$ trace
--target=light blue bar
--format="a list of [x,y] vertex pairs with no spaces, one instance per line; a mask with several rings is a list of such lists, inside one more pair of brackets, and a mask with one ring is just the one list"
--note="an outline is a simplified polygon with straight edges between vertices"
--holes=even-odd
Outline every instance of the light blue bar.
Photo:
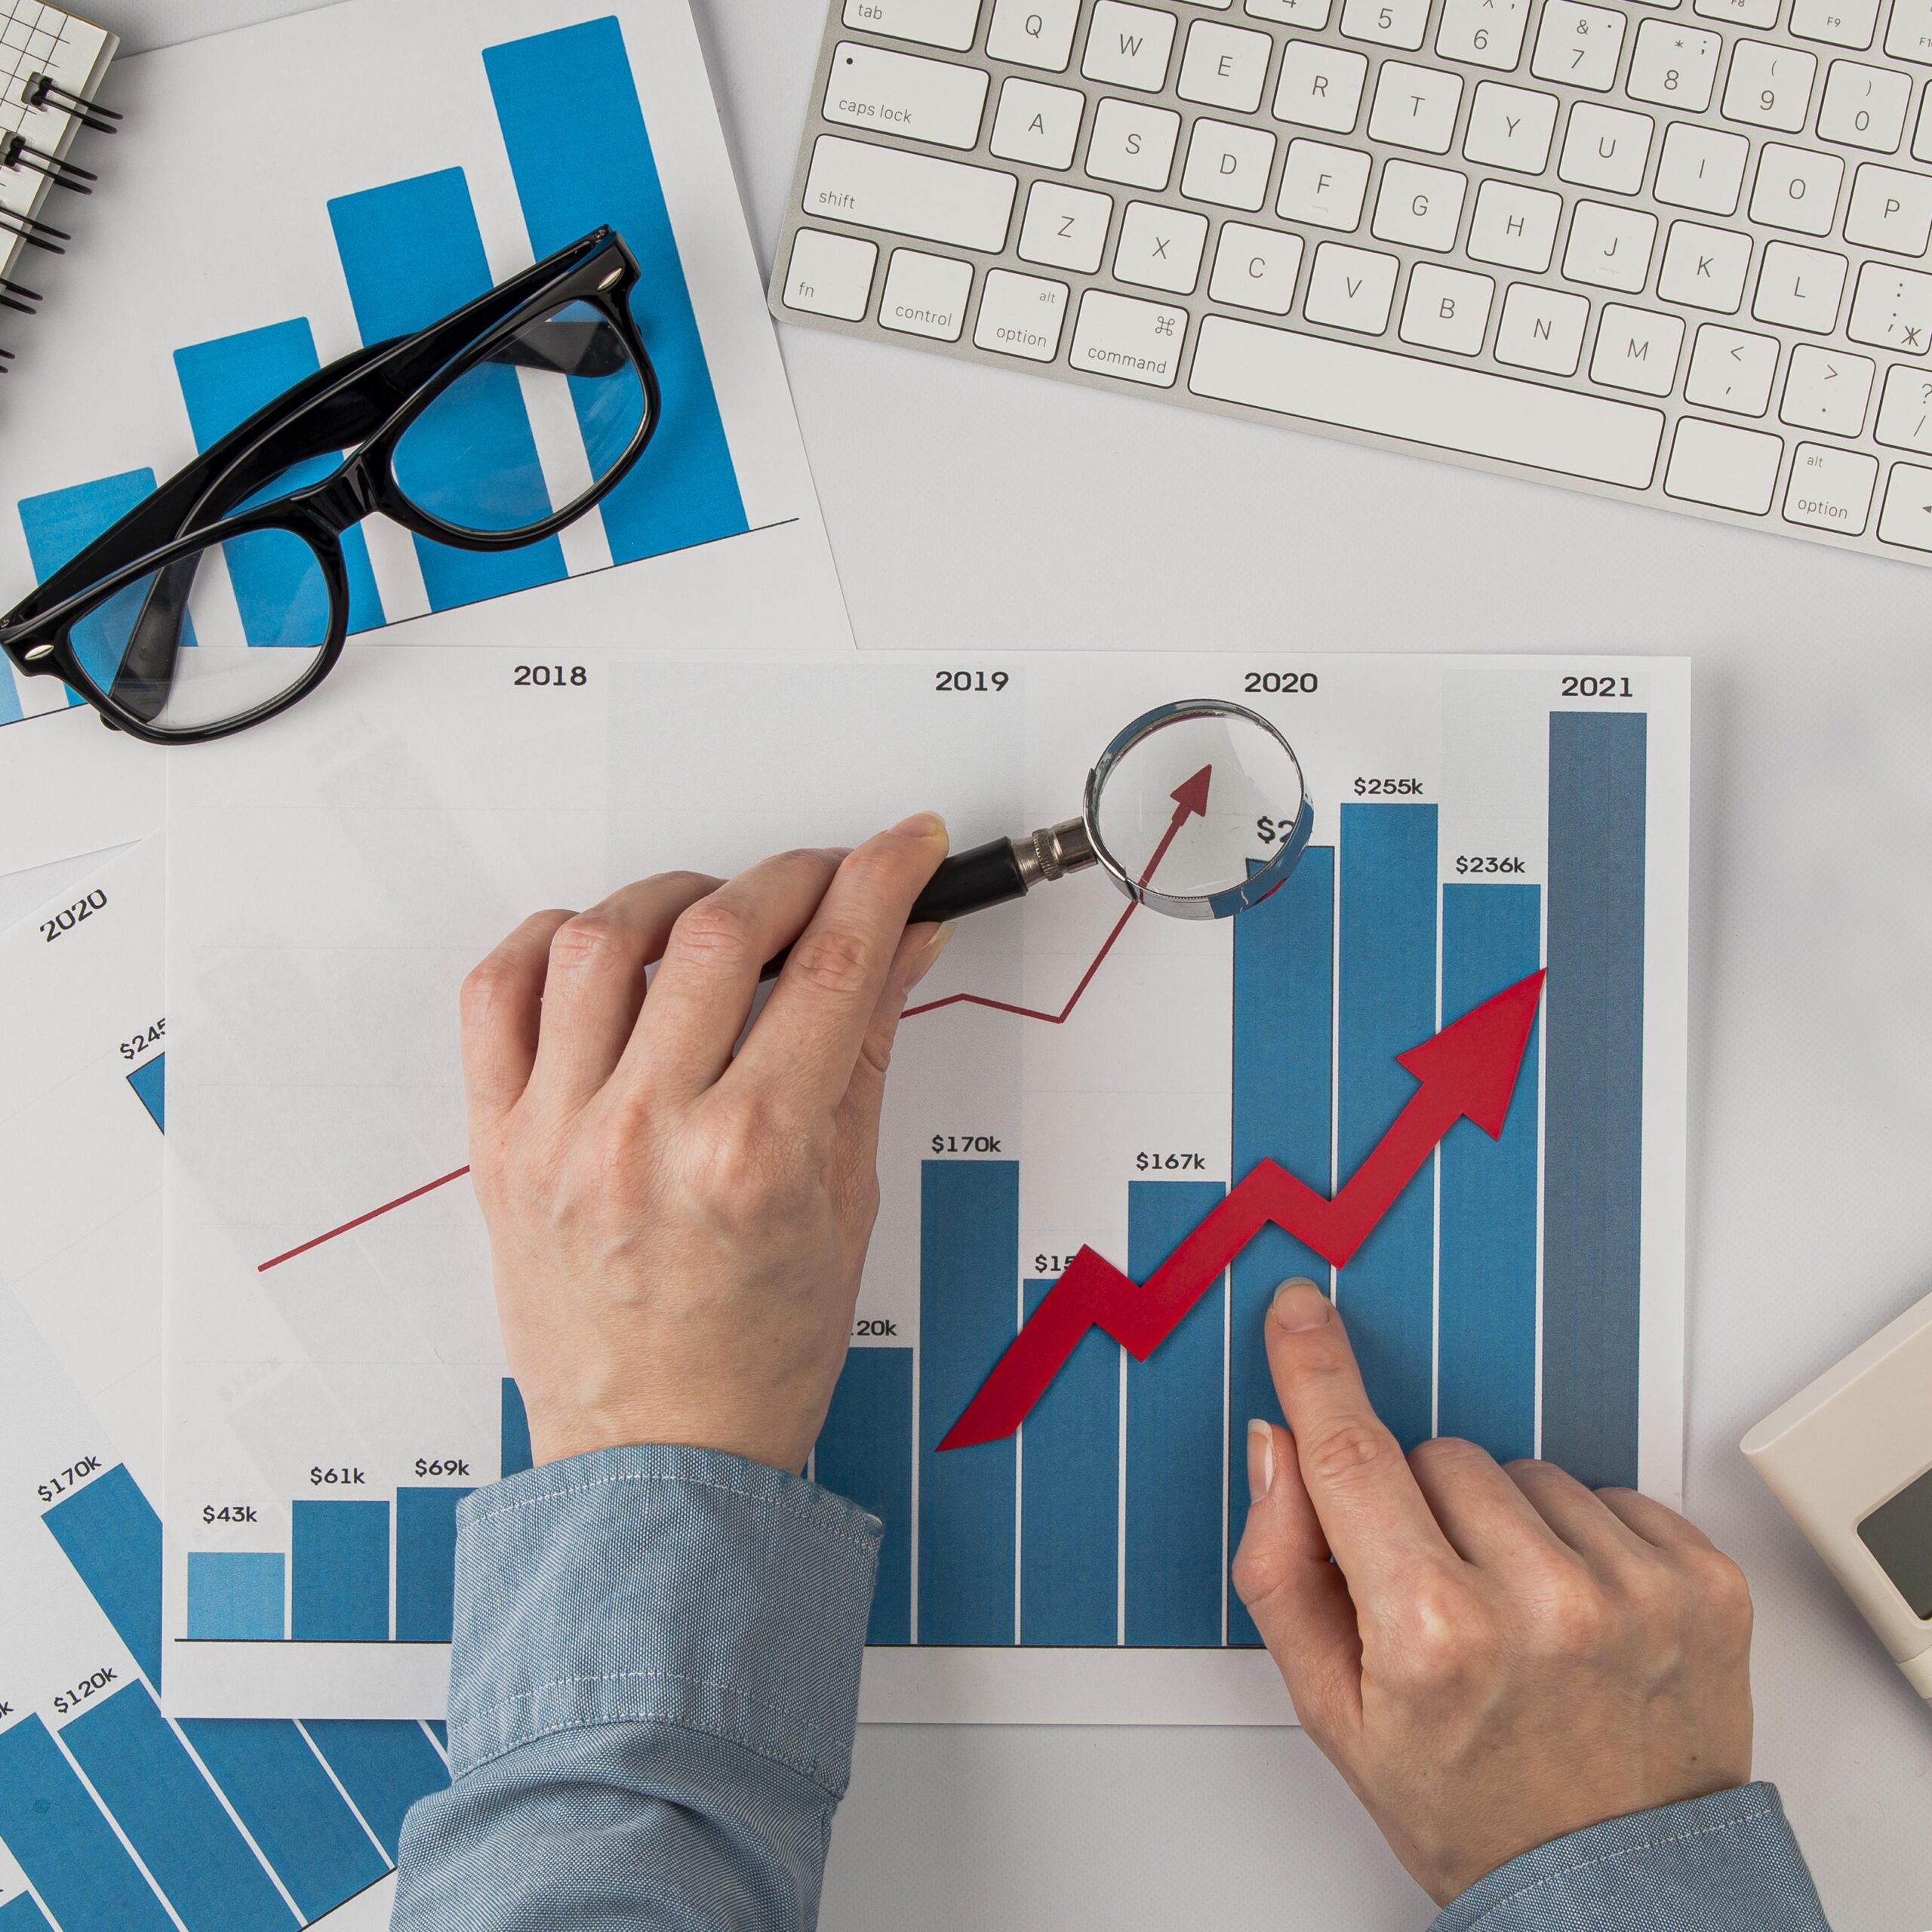
[[1642,713],[1555,713],[1550,717],[1543,1391],[1541,1454],[1592,1487],[1637,1484],[1638,1464],[1647,720]]
[[[1110,1646],[1118,1641],[1120,1346],[1098,1330],[1086,1334],[1024,1423],[1021,1441],[1021,1642],[1048,1646]],[[1024,1284],[1029,1319],[1055,1284],[1034,1279]]]
[[637,257],[642,272],[631,305],[663,389],[660,426],[635,469],[600,506],[613,557],[619,564],[744,532],[747,520],[619,21],[611,16],[485,50],[485,65],[533,249],[541,258],[605,224],[616,229]]
[[[1416,1080],[1396,1063],[1396,1055],[1429,1038],[1436,1030],[1437,808],[1427,804],[1344,804],[1341,809],[1337,1186],[1343,1186],[1416,1091]],[[1434,1278],[1434,1162],[1419,1174],[1337,1279],[1336,1291],[1372,1401],[1406,1450],[1432,1434]]]
[[[1217,1646],[1223,1641],[1223,1472],[1225,1281],[1202,1296],[1174,1331],[1146,1361],[1128,1363],[1125,1491],[1125,1636],[1129,1646]],[[1145,1282],[1224,1195],[1221,1183],[1166,1180],[1129,1183],[1128,1273]]]
[[396,1497],[396,1583],[395,1633],[398,1641],[448,1642],[452,1634],[457,1505],[472,1491],[468,1487],[399,1487]]
[[1017,1161],[928,1160],[921,1163],[919,1520],[918,1639],[921,1644],[1010,1644],[1014,1641],[1016,1454],[1012,1438],[938,1453],[937,1443],[961,1415],[1017,1329],[1019,1171]]
[[502,1379],[500,1420],[500,1475],[505,1478],[527,1471],[534,1466],[526,1408],[514,1380],[506,1376]]
[[904,1347],[856,1347],[850,1349],[815,1448],[815,1480],[873,1512],[885,1526],[866,1636],[870,1644],[905,1644],[911,1641],[911,1601],[913,1440],[913,1349]]
[[[317,372],[321,365],[309,321],[297,318],[178,349],[174,355],[177,378],[198,450],[205,451],[259,411]],[[312,571],[291,571],[287,544],[245,537],[224,546],[224,554],[250,645],[264,645],[319,637],[327,628],[311,619],[290,624],[288,611],[291,598],[314,595],[320,583]],[[386,620],[361,531],[351,528],[340,538],[350,590],[349,630],[355,632],[380,627]],[[257,500],[285,495],[329,476],[341,462],[339,452],[291,468],[257,493]]]
[[35,1714],[0,1733],[0,1839],[65,1932],[175,1932],[171,1920],[38,1716]]
[[0,663],[0,726],[21,721],[25,715],[17,675],[10,663]]
[[285,1637],[285,1558],[279,1552],[190,1552],[188,1555],[187,1635],[191,1638],[234,1641],[281,1640]]
[[[1324,1196],[1331,1193],[1334,848],[1310,847],[1293,874],[1274,894],[1233,921],[1232,1167],[1237,1181],[1269,1158]],[[1232,1263],[1229,1408],[1229,1549],[1237,1546],[1247,1511],[1246,1429],[1251,1417],[1282,1420],[1265,1351],[1264,1321],[1274,1291],[1284,1280],[1303,1275],[1328,1286],[1331,1272],[1319,1255],[1284,1230],[1269,1226],[1247,1244]],[[1245,1607],[1231,1591],[1228,1597],[1229,1642],[1255,1647],[1261,1639]]]
[[0,1906],[0,1932],[52,1932],[48,1923],[30,1894],[22,1893]]
[[165,1054],[164,1051],[126,1075],[128,1083],[158,1128],[165,1132]]
[[189,1932],[289,1932],[298,1922],[144,1684],[134,1682],[90,1708],[64,1727],[61,1737]]
[[308,1721],[303,1726],[389,1858],[397,1857],[403,1820],[411,1804],[433,1792],[446,1788],[450,1781],[448,1767],[420,1723],[407,1721]]
[[159,1684],[162,1671],[162,1525],[155,1512],[125,1466],[116,1465],[45,1512],[43,1521],[151,1684]]
[[[1538,1151],[1539,1148],[1538,1034],[1533,1029],[1501,1140],[1494,1142],[1466,1119],[1454,1126],[1441,1145],[1440,1176],[1437,1433],[1476,1441],[1501,1461],[1535,1454]],[[1533,884],[1447,884],[1443,892],[1441,1011],[1446,1023],[1535,971],[1541,961],[1541,888]]]
[[295,1641],[382,1641],[389,1638],[389,1504],[356,1499],[294,1502],[291,1567],[291,1635]]
[[[493,283],[466,178],[460,169],[449,169],[334,199],[328,204],[340,258],[364,343],[371,344],[420,330],[488,291]],[[396,459],[396,476],[405,491],[434,497],[439,480],[461,468],[478,473],[526,474],[540,465],[518,376],[507,365],[481,366],[465,378],[465,405],[451,399],[413,427]],[[561,546],[555,537],[509,550],[486,552],[462,549],[414,537],[432,610],[452,608],[560,580],[567,574]]]
[[183,1720],[180,1727],[307,1921],[318,1918],[382,1878],[388,1868],[386,1862],[350,1809],[297,1725],[288,1721]]

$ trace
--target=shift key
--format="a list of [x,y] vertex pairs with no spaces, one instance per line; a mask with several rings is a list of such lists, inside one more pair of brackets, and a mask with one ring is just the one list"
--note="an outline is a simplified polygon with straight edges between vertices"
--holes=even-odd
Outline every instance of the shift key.
[[807,214],[952,245],[997,253],[1004,246],[1018,183],[1013,175],[912,152],[821,135],[816,143],[801,205]]

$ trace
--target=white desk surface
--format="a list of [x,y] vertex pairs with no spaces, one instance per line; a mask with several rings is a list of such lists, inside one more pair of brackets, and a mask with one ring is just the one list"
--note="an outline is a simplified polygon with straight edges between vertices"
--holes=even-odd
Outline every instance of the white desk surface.
[[[858,636],[864,645],[1167,648],[1257,641],[1321,649],[1686,652],[1695,659],[1689,1509],[1748,1571],[1757,1596],[1758,1770],[1782,1786],[1838,1932],[1927,1932],[1932,1926],[1932,1711],[1917,1700],[1736,1449],[1749,1425],[1932,1285],[1932,571],[920,354],[786,328],[783,346]],[[1336,1776],[1299,1731],[867,1729],[833,1844],[823,1922],[833,1932],[1056,1932],[1217,1923],[1333,1932],[1410,1932],[1432,1916]],[[767,261],[780,223],[823,16],[820,0],[694,0],[756,241]],[[124,33],[130,51],[296,11],[315,0],[94,0],[82,9]]]

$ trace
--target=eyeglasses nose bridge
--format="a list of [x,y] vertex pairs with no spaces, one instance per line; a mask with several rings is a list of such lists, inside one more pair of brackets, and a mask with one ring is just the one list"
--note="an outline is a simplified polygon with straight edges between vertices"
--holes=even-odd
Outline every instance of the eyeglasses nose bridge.
[[377,506],[365,472],[365,465],[356,462],[325,481],[308,500],[305,506],[311,515],[333,535],[338,536],[374,512]]

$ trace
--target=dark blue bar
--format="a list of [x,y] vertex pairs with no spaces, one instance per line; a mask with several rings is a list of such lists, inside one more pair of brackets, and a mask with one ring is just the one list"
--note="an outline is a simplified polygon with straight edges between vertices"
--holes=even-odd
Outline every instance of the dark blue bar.
[[303,1725],[362,1817],[392,1860],[397,1857],[403,1820],[412,1804],[450,1783],[448,1768],[420,1724],[408,1721],[307,1721]]
[[[1539,1126],[1538,1035],[1533,1030],[1501,1140],[1493,1142],[1469,1120],[1457,1122],[1441,1149],[1437,1432],[1477,1441],[1500,1461],[1536,1454],[1536,1319]],[[1541,961],[1541,889],[1535,885],[1447,884],[1443,892],[1441,1014],[1447,1023],[1534,971]]]
[[868,1643],[903,1644],[911,1641],[911,1604],[913,1437],[912,1405],[913,1351],[908,1347],[851,1349],[816,1446],[814,1472],[818,1483],[846,1497],[879,1517],[885,1527],[867,1633]]
[[60,1737],[189,1932],[283,1932],[298,1923],[144,1684],[134,1682],[66,1725]]
[[395,1635],[398,1641],[449,1641],[452,1632],[457,1506],[471,1491],[469,1487],[401,1487],[396,1495],[396,1584]]
[[[1084,1337],[1023,1425],[1021,1451],[1021,1642],[1045,1646],[1111,1646],[1119,1638],[1119,1552],[1121,1348],[1097,1329]],[[1039,1279],[1026,1283],[1026,1313],[1029,1318],[1054,1283]]]
[[285,1721],[183,1720],[180,1727],[294,1901],[306,1921],[318,1918],[382,1878],[389,1867],[296,1724]]
[[52,1932],[45,1918],[31,1896],[23,1892],[0,1906],[0,1932]]
[[[1436,1032],[1437,808],[1432,805],[1343,805],[1341,811],[1337,1186],[1343,1186],[1416,1091],[1415,1081],[1395,1059]],[[1434,1220],[1433,1163],[1420,1173],[1364,1244],[1335,1285],[1371,1397],[1383,1419],[1407,1449],[1432,1433]]]
[[286,1559],[281,1552],[190,1552],[188,1555],[187,1635],[190,1638],[233,1641],[280,1640],[286,1636]]
[[165,1051],[127,1075],[127,1081],[158,1129],[165,1132]]
[[125,1466],[115,1466],[46,1512],[42,1519],[149,1681],[158,1686],[162,1673],[162,1527],[158,1516]]
[[[297,318],[176,350],[174,358],[177,378],[198,450],[205,451],[269,403],[317,372],[321,365],[309,321]],[[287,621],[291,598],[314,594],[320,583],[311,570],[291,568],[286,544],[243,537],[223,547],[248,641],[259,645],[321,636],[325,626]],[[386,621],[361,531],[353,528],[342,533],[341,544],[350,588],[349,629],[353,633],[379,627]],[[288,494],[328,477],[340,463],[339,452],[295,466],[269,482],[257,496],[263,500]]]
[[1019,1168],[1014,1161],[926,1161],[922,1163],[921,1248],[920,1466],[918,1639],[921,1644],[1008,1644],[1015,1640],[1016,1456],[1012,1438],[938,1453],[937,1444],[961,1414],[1017,1328]]
[[1558,714],[1550,717],[1543,1391],[1541,1454],[1592,1487],[1638,1483],[1647,722],[1642,713]]
[[513,1379],[506,1377],[502,1379],[500,1420],[500,1475],[505,1478],[527,1471],[534,1466],[527,1412],[519,1390]]
[[168,1914],[37,1715],[31,1715],[0,1734],[0,1838],[65,1932],[175,1932]]
[[447,1721],[441,1720],[429,1720],[426,1726],[431,1734],[446,1752],[448,1746]]
[[291,1567],[291,1635],[295,1641],[386,1641],[389,1636],[389,1505],[385,1502],[331,1500],[294,1502]]
[[600,506],[611,552],[619,564],[743,532],[748,523],[618,20],[608,17],[485,50],[485,63],[532,247],[540,257],[606,224],[619,231],[643,270],[631,305],[663,389],[660,426],[635,471]]
[[[1129,1646],[1217,1646],[1223,1641],[1223,1468],[1225,1410],[1224,1285],[1201,1297],[1178,1327],[1143,1363],[1129,1359],[1128,1370],[1125,1491],[1125,1635]],[[1222,1198],[1225,1190],[1218,1182],[1159,1181],[1129,1183],[1128,1272],[1144,1282]]]
[[[338,252],[363,342],[371,343],[421,329],[489,291],[493,283],[466,178],[460,169],[450,169],[333,199],[328,205]],[[526,474],[540,466],[519,383],[512,368],[494,363],[472,371],[464,380],[464,401],[450,401],[413,426],[395,462],[403,490],[434,500],[457,472]],[[465,551],[414,537],[432,609],[441,611],[561,580],[567,574],[561,546],[555,537],[505,552]]]
[[[1238,1180],[1269,1158],[1324,1196],[1331,1194],[1334,848],[1312,846],[1281,889],[1233,922],[1232,1171]],[[1245,1436],[1250,1419],[1283,1420],[1265,1353],[1264,1325],[1268,1306],[1281,1281],[1302,1275],[1328,1286],[1330,1272],[1320,1256],[1284,1230],[1267,1226],[1235,1258],[1232,1265],[1229,1404],[1230,1549],[1238,1544],[1247,1506]],[[1239,1598],[1229,1592],[1227,1612],[1229,1643],[1258,1646],[1260,1637]]]

